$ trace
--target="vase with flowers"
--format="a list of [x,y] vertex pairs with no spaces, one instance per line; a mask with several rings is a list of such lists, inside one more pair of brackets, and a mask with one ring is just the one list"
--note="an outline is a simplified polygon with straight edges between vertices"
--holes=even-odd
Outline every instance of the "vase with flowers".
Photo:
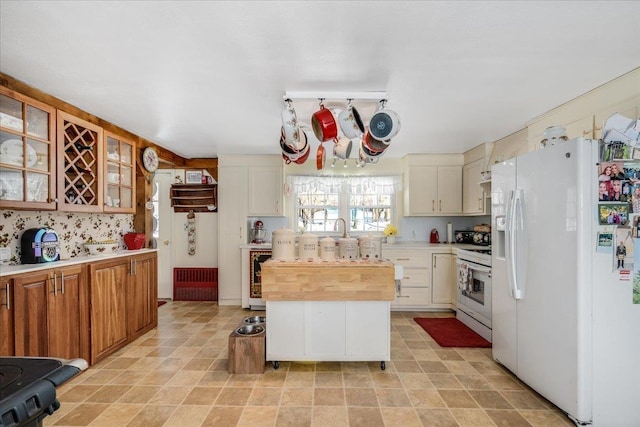
[[395,243],[396,236],[398,232],[397,228],[393,225],[392,224],[388,224],[383,231],[386,238],[387,243],[391,244]]

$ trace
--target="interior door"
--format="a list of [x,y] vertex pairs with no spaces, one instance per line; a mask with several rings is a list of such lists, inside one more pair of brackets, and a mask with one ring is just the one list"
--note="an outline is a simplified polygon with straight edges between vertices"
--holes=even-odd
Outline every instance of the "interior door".
[[172,235],[173,213],[169,197],[173,174],[171,170],[158,170],[155,174],[153,183],[154,189],[153,201],[154,207],[153,218],[154,216],[154,226],[153,235],[157,242],[158,256],[158,298],[163,299],[173,299],[173,260],[171,239]]

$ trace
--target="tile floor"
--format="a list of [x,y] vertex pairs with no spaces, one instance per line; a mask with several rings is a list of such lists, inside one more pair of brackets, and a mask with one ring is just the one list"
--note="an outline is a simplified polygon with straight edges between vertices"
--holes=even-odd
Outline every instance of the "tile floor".
[[413,321],[413,317],[452,316],[448,313],[392,312],[392,356],[383,372],[379,362],[281,363],[277,371],[268,363],[263,375],[229,375],[226,370],[228,335],[245,317],[256,313],[236,307],[220,307],[210,302],[170,302],[159,308],[159,327],[89,369],[57,390],[62,407],[44,422],[45,426],[182,426],[296,426],[332,427],[337,426],[402,426],[569,426],[574,425],[557,408],[525,386],[492,360],[490,349],[442,348]]

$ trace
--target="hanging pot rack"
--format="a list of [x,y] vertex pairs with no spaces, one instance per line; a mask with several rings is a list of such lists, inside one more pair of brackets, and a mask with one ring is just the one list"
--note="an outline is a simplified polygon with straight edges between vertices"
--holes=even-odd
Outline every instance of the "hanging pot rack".
[[350,92],[328,91],[320,91],[316,92],[312,91],[286,91],[283,96],[284,100],[290,99],[291,100],[317,100],[321,99],[326,101],[335,100],[374,101],[378,102],[378,101],[387,99],[387,95],[386,91],[370,91]]
[[[355,103],[359,104],[360,115],[362,116],[362,110],[367,111],[366,115],[372,115],[377,111],[384,109],[388,100],[386,91],[360,91],[356,92],[338,91],[286,91],[283,95],[283,99],[284,103],[291,114],[287,120],[283,119],[283,125],[289,124],[295,126],[302,132],[306,129],[311,129],[310,124],[300,120],[300,116],[299,111],[296,118],[294,103],[301,107],[303,111],[308,110],[312,112],[316,111],[319,103],[321,108],[326,108],[332,111],[334,116],[338,116],[342,110]],[[362,152],[359,158],[354,159],[357,167],[361,167],[368,163],[377,163],[378,158],[383,154],[381,151],[374,154],[370,153],[367,161],[362,160]],[[336,158],[330,166],[335,167]],[[283,157],[286,161],[287,154],[283,152]],[[343,159],[345,168],[347,166],[346,159]],[[357,148],[355,151],[357,157],[359,151]],[[305,162],[295,161],[300,164]],[[317,166],[320,169],[325,166]],[[384,143],[389,144],[390,140]],[[303,113],[303,118],[307,115]],[[337,143],[338,139],[333,139]],[[322,145],[321,140],[318,144]]]

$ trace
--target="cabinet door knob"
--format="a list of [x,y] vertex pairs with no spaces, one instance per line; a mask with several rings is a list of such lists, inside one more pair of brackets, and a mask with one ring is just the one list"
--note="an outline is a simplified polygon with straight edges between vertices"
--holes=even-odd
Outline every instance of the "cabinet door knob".
[[54,271],[53,278],[54,292],[54,296],[57,296],[57,276]]

